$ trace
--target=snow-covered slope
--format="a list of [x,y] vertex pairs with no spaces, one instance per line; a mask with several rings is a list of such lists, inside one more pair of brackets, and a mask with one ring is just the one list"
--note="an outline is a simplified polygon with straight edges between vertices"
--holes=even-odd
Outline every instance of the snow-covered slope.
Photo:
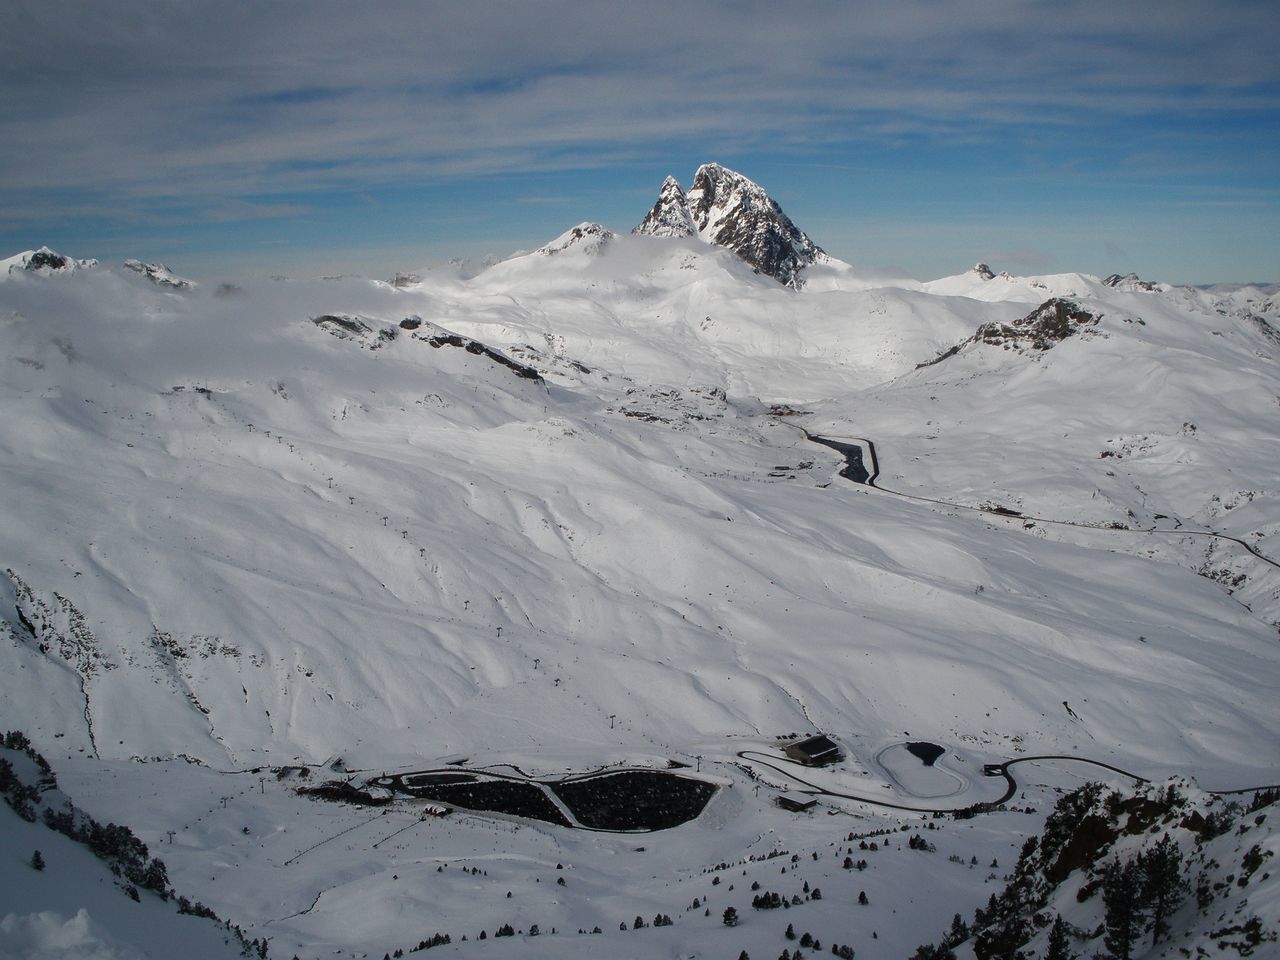
[[[671,913],[676,927],[625,933],[627,949],[653,957],[686,943],[725,956],[754,942],[718,922],[732,884],[773,880],[750,859],[714,889],[706,869],[784,848],[829,857],[806,878],[842,895],[810,911],[835,931],[860,882],[828,854],[849,831],[898,828],[851,797],[945,810],[998,799],[1004,782],[982,777],[983,764],[1043,753],[1103,761],[1145,776],[1187,775],[1214,789],[1275,782],[1280,665],[1274,410],[1280,334],[1243,294],[1110,285],[1084,275],[887,285],[810,281],[798,292],[756,272],[730,249],[692,237],[620,236],[584,223],[541,249],[480,272],[392,285],[355,279],[253,284],[232,299],[198,286],[179,295],[109,268],[79,271],[58,281],[17,272],[0,289],[0,477],[7,517],[0,529],[0,727],[25,729],[95,816],[127,819],[152,844],[174,829],[174,879],[255,936],[271,932],[288,950],[386,952],[441,930],[470,931],[468,955],[486,956],[503,945],[474,936],[515,918],[566,931]],[[686,763],[723,786],[701,818],[643,842],[506,820],[451,819],[425,847],[415,809],[401,802],[386,816],[298,799],[268,768],[321,764],[368,775],[453,761],[548,775],[604,766]],[[919,941],[927,908],[904,869],[887,866],[880,882],[899,899],[867,930],[822,936],[870,956],[901,956]],[[849,759],[817,774],[768,764],[779,734],[829,731]],[[1058,296],[1096,320],[1045,348],[974,333],[1024,329]],[[843,481],[837,455],[804,433],[872,440],[881,473],[874,488]],[[999,814],[970,834],[947,834],[957,857],[1002,855],[1025,815]],[[771,806],[774,787],[803,785],[818,777],[833,815],[797,820]],[[969,912],[990,892],[964,864],[933,879],[935,902]],[[939,770],[909,775],[900,748],[919,737],[947,748]],[[1090,769],[1026,773],[1027,805]],[[590,935],[547,945],[548,952],[589,951]],[[686,912],[695,887],[716,906]],[[581,872],[557,885],[555,862]]]

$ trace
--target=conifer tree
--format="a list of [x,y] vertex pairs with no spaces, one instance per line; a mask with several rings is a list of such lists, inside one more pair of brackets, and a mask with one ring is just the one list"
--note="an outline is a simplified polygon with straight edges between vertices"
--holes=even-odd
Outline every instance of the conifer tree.
[[1106,868],[1103,884],[1103,900],[1105,908],[1105,932],[1104,943],[1116,960],[1130,960],[1133,949],[1145,929],[1145,915],[1142,902],[1143,886],[1142,872],[1134,860],[1123,864],[1116,860]]
[[1183,875],[1183,859],[1177,843],[1166,833],[1154,847],[1140,855],[1139,862],[1142,872],[1142,898],[1149,910],[1153,947],[1169,933],[1169,916],[1175,911],[1187,894],[1189,886]]
[[1074,954],[1070,951],[1067,926],[1060,915],[1057,915],[1051,928],[1044,960],[1075,960]]

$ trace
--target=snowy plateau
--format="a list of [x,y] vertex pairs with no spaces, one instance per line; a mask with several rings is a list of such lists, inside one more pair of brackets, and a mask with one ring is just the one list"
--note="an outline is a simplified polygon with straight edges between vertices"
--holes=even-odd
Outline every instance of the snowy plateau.
[[[1012,276],[984,266],[930,283],[875,276],[826,255],[744,176],[707,164],[688,192],[669,178],[651,215],[630,235],[590,223],[483,270],[196,285],[159,264],[79,261],[43,248],[0,261],[0,731],[22,731],[1,752],[0,957],[387,956],[717,958],[839,955],[904,960],[929,943],[937,957],[1044,956],[1061,915],[1071,956],[1115,955],[1107,867],[1174,843],[1184,884],[1162,936],[1152,906],[1128,956],[1280,956],[1275,795],[1254,791],[1280,782],[1280,300],[1274,287],[1182,288],[1128,276]],[[803,766],[785,748],[819,732],[838,747],[837,763]],[[128,826],[133,842],[92,824]]]

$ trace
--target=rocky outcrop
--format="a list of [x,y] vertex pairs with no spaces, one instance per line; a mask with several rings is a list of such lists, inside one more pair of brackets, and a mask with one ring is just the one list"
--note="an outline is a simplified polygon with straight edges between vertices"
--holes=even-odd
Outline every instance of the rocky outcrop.
[[1113,274],[1105,278],[1102,283],[1106,286],[1125,291],[1140,291],[1151,292],[1155,290],[1155,285],[1151,282],[1140,279],[1136,273],[1131,272],[1125,275]]
[[415,315],[402,319],[397,326],[385,325],[371,318],[349,314],[326,314],[312,318],[312,323],[338,339],[354,341],[364,348],[376,351],[397,341],[401,331],[407,332],[411,340],[424,342],[433,348],[454,347],[502,366],[521,379],[542,383],[544,379],[537,370],[512,358],[480,341],[454,333]]
[[1097,325],[1101,316],[1085,310],[1074,301],[1063,298],[1051,298],[1024,317],[1007,324],[993,322],[981,325],[974,336],[973,341],[1014,349],[1027,348],[1038,351],[1045,351],[1082,329]]
[[995,278],[995,274],[987,264],[983,262],[979,262],[972,268],[972,272],[978,275],[982,280],[991,280]]
[[979,326],[975,334],[929,360],[917,364],[916,369],[935,365],[955,356],[972,344],[984,344],[1031,354],[1046,351],[1072,335],[1090,331],[1099,323],[1102,315],[1089,312],[1074,301],[1064,298],[1050,298],[1024,317],[1009,323],[990,322]]

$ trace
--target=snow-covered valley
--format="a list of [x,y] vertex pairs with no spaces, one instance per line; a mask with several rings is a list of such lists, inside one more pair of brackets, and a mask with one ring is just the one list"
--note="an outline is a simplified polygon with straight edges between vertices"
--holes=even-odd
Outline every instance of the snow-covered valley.
[[[1280,783],[1280,568],[1279,308],[1273,291],[1145,287],[1074,274],[1026,279],[978,271],[926,284],[866,277],[819,252],[790,287],[698,236],[621,236],[584,224],[544,247],[478,273],[393,284],[356,277],[183,287],[160,265],[26,269],[19,256],[0,275],[0,567],[0,730],[22,730],[56,770],[62,790],[97,819],[128,824],[166,862],[173,885],[270,944],[271,956],[380,956],[447,931],[446,956],[598,955],[697,957],[776,956],[787,921],[867,958],[902,957],[987,900],[1060,793],[1092,778],[1130,787],[1129,777],[1068,760],[1018,765],[1012,808],[958,821],[931,814],[1000,800],[1006,783],[983,766],[1043,754],[1099,761],[1154,781],[1181,776],[1210,791]],[[613,765],[682,769],[719,787],[703,813],[683,826],[644,835],[590,833],[492,813],[423,818],[420,800],[369,808],[309,800],[294,791],[304,780],[369,778],[454,764],[553,779]],[[873,487],[838,477],[844,459],[812,435],[872,440],[880,472]],[[780,758],[791,736],[822,731],[846,754],[835,767],[805,770]],[[866,870],[844,868],[845,849],[884,829],[896,835]],[[803,898],[786,916],[751,909],[752,882]],[[899,745],[923,739],[946,748],[936,770],[915,770]],[[783,789],[809,790],[819,807],[797,815],[773,804]],[[1275,930],[1280,894],[1270,880],[1259,916]],[[907,849],[904,830],[927,833],[938,853]]]

